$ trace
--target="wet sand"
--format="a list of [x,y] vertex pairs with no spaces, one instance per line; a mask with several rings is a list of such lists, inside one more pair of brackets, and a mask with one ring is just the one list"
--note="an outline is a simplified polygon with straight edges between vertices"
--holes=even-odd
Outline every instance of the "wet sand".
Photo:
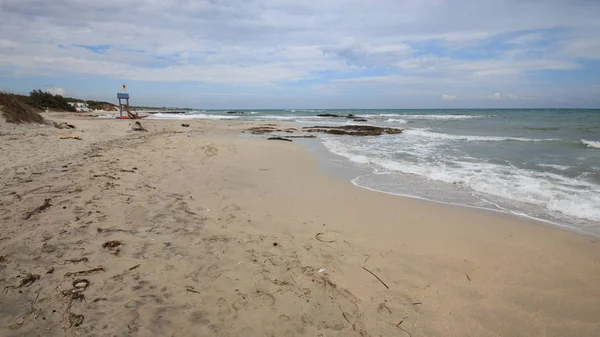
[[[9,336],[397,336],[600,336],[600,239],[513,217],[372,192],[319,172],[318,162],[298,143],[243,137],[238,130],[260,124],[225,121],[184,121],[191,126],[183,128],[180,121],[142,120],[149,132],[132,132],[130,122],[53,113],[44,117],[76,125],[76,130],[60,130],[49,127],[0,125],[0,219],[3,225],[0,234],[0,336]],[[24,218],[49,197],[51,206]],[[59,134],[79,134],[83,140],[59,139]],[[80,276],[77,271],[96,270]],[[102,247],[111,240],[114,247]]]

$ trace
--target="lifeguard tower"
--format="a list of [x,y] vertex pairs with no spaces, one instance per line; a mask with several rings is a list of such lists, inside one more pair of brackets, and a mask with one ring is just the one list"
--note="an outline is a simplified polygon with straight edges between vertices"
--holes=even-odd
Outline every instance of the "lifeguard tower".
[[[116,117],[119,119],[138,119],[140,118],[138,114],[136,112],[132,112],[129,105],[129,97],[130,99],[129,93],[117,93],[117,97],[119,101],[119,107],[120,117]],[[124,110],[127,114],[128,115],[124,116],[123,115]]]

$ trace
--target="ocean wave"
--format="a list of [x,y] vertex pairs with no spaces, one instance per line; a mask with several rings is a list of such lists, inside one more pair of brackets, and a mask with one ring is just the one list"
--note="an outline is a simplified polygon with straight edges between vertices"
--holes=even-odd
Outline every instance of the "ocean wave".
[[391,118],[390,118],[385,121],[385,122],[390,123],[395,123],[406,124],[407,122],[407,121],[403,119]]
[[600,150],[600,141],[594,141],[582,139],[581,138],[581,142],[586,145],[590,148],[599,148]]
[[418,115],[402,115],[402,118],[403,117],[411,119],[434,120],[458,120],[469,119],[482,118],[486,116],[476,115],[422,115],[416,114]]
[[149,115],[148,119],[179,119],[183,120],[192,119],[218,120],[222,120],[239,119],[239,116],[230,116],[211,114],[196,113],[194,114],[172,114],[158,113],[156,114]]
[[538,163],[537,166],[543,167],[550,168],[562,171],[565,171],[571,168],[571,166],[558,165],[554,164],[548,164]]
[[[357,163],[372,165],[373,169],[382,172],[394,172],[419,176],[428,180],[464,187],[475,192],[500,198],[512,203],[516,202],[542,208],[569,216],[600,222],[600,210],[597,206],[600,202],[600,185],[587,181],[549,172],[541,172],[505,164],[467,160],[459,154],[455,155],[445,152],[443,156],[439,156],[439,147],[426,151],[418,147],[412,148],[408,142],[404,148],[397,143],[385,145],[378,143],[353,142],[333,137],[324,137],[324,145],[329,151]],[[399,156],[400,150],[407,151]]]
[[511,137],[485,136],[461,135],[455,135],[426,131],[423,129],[408,129],[403,132],[409,135],[414,135],[422,137],[437,139],[451,140],[466,141],[513,141],[532,142],[555,141],[560,139],[539,139],[533,138]]

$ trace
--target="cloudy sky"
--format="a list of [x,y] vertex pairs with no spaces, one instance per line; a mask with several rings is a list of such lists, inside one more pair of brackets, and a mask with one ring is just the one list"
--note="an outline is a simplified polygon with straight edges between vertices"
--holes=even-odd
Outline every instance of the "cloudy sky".
[[600,0],[317,0],[0,0],[0,90],[26,92],[38,88],[70,96],[115,101],[122,84],[126,84],[135,105],[181,106],[203,108],[437,108],[518,107],[600,107]]

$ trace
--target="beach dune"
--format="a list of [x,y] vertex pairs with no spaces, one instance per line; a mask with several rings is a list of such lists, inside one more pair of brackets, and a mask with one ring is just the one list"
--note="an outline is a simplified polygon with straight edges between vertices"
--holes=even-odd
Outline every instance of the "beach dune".
[[[0,140],[0,210],[2,225],[0,236],[0,335],[8,336],[432,336],[600,336],[600,246],[596,238],[515,217],[379,193],[360,188],[322,172],[316,159],[298,143],[269,141],[261,137],[240,136],[240,130],[259,123],[191,120],[185,129],[175,120],[143,120],[147,132],[134,132],[127,121],[45,113],[46,118],[75,125],[82,140],[60,139],[61,130],[45,126],[2,126]],[[32,213],[49,198],[51,206]]]

